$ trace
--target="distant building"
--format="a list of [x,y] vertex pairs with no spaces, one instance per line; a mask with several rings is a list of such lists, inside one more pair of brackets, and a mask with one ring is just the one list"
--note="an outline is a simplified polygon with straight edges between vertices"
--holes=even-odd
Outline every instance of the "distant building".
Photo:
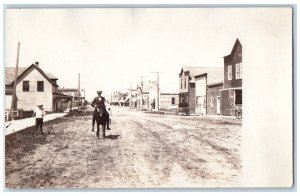
[[[222,68],[214,67],[182,67],[181,71],[179,74],[179,103],[187,103],[188,105],[188,109],[190,114],[196,114],[196,102],[197,104],[197,112],[200,113],[206,114],[206,95],[207,91],[206,90],[207,81],[205,73],[206,75],[208,72],[209,77],[208,78],[220,78],[219,75],[215,76],[214,75],[209,73],[215,73],[215,72],[222,73]],[[198,85],[197,95],[196,97],[196,89],[197,84],[199,84]],[[195,76],[198,76],[197,83],[196,82]],[[204,74],[203,77],[200,75]],[[197,96],[197,100],[196,99]]]
[[132,89],[128,89],[128,94],[130,98],[129,100],[129,104],[130,108],[137,108],[137,89],[131,88]]
[[[179,95],[178,93],[162,92],[161,92],[160,88],[158,91],[157,87],[158,89],[157,81],[149,81],[149,93],[150,109],[158,110],[157,109],[158,106],[160,110],[168,110],[174,108],[178,109],[179,99]],[[159,104],[156,103],[160,102],[159,103]]]
[[223,86],[223,68],[221,67],[213,67],[209,68],[203,68],[201,72],[201,74],[195,76],[195,89],[196,103],[196,114],[199,115],[209,115],[216,114],[212,108],[216,106],[216,104],[214,104],[214,100],[218,96],[220,96],[218,89],[219,88],[215,89],[215,85],[210,85],[218,83],[217,87],[221,85],[221,89]]
[[[38,62],[28,67],[18,67],[17,80],[16,90],[17,104],[17,109],[21,109],[25,111],[29,111],[34,110],[37,106],[37,104],[43,104],[45,111],[52,112],[57,111],[57,103],[60,100],[65,100],[70,98],[58,92],[58,87],[57,82],[58,78],[49,73],[45,73],[39,66]],[[15,67],[6,67],[5,72],[5,101],[6,105],[5,107],[7,110],[11,108],[15,73]]]
[[150,108],[149,97],[149,86],[147,85],[142,85],[144,86],[138,85],[137,88],[137,99],[136,97],[137,104],[137,108],[140,109],[146,109]]
[[171,109],[178,108],[179,100],[179,94],[177,93],[161,93],[160,96],[160,100],[159,100],[160,102],[159,109],[163,110],[167,110]]
[[220,115],[221,113],[221,94],[220,90],[223,89],[223,82],[219,82],[217,83],[212,83],[207,85],[207,114],[210,115]]
[[237,39],[230,54],[224,57],[224,87],[221,91],[221,109],[222,115],[233,115],[231,110],[233,106],[242,104],[242,46],[239,40]]
[[129,106],[130,100],[130,96],[128,92],[124,92],[116,91],[111,94],[111,99],[110,104],[114,105],[125,106]]
[[83,106],[84,102],[84,97],[82,97],[80,91],[78,91],[78,88],[61,88],[57,90],[59,91],[59,92],[65,95],[67,95],[71,97],[71,99],[70,103],[72,107],[74,107]]

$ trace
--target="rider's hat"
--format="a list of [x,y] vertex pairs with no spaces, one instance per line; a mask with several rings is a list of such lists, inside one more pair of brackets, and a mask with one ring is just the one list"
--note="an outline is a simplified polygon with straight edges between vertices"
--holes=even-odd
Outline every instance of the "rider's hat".
[[102,91],[100,90],[96,92],[98,93],[96,94],[102,93]]

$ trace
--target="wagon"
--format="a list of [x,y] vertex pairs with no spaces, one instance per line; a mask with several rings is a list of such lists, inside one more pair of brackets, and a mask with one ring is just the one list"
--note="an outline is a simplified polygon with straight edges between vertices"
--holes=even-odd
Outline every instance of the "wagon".
[[236,104],[236,105],[232,107],[232,111],[235,116],[239,119],[243,118],[242,117],[242,104]]
[[179,103],[178,108],[178,114],[183,114],[188,116],[189,114],[189,107],[188,103]]

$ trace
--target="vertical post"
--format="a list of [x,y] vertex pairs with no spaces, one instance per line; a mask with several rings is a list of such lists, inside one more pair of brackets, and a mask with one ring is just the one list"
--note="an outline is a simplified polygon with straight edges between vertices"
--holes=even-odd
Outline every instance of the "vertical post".
[[142,98],[142,110],[143,108],[143,76],[141,76],[141,84]]
[[85,88],[83,89],[84,95],[84,100],[83,98],[84,104],[85,106]]
[[12,120],[14,120],[14,112],[17,108],[17,104],[16,89],[17,82],[18,68],[19,58],[20,42],[18,42],[17,57],[15,72],[14,82],[13,89],[13,93],[11,105],[12,116]]
[[132,107],[132,83],[131,81],[130,88],[130,110]]
[[80,73],[78,73],[78,87],[77,98],[78,110],[79,108],[79,104],[80,100],[79,102],[80,90]]
[[159,72],[157,72],[157,109],[159,112],[159,102],[160,104],[159,99],[159,95],[160,97],[159,92]]

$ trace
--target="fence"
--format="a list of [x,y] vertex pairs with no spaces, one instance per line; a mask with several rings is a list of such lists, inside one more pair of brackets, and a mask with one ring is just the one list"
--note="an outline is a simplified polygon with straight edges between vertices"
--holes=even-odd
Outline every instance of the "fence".
[[6,110],[5,113],[5,121],[9,121],[13,119],[13,118],[15,119],[19,119],[23,118],[23,110]]

